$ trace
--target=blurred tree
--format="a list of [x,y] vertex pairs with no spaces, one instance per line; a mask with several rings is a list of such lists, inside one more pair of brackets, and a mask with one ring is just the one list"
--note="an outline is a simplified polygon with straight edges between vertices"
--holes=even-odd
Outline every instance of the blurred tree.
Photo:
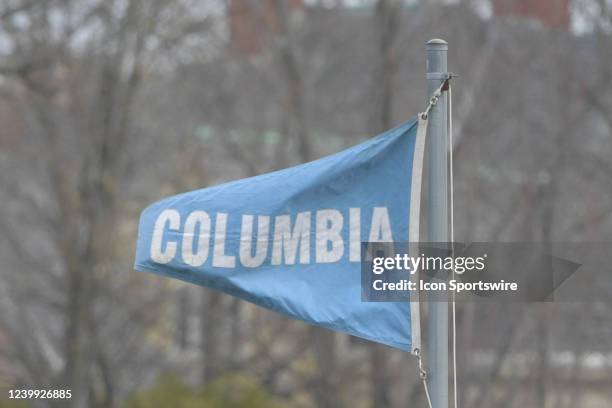
[[[143,292],[130,278],[116,273],[129,267],[131,255],[124,252],[127,237],[123,236],[121,212],[125,210],[126,187],[135,160],[130,154],[134,146],[133,105],[150,57],[152,42],[165,46],[164,37],[179,31],[181,36],[193,29],[190,6],[181,2],[133,1],[42,1],[13,1],[1,11],[3,40],[9,44],[10,53],[4,56],[0,69],[11,81],[5,89],[18,105],[29,126],[28,147],[44,154],[30,157],[31,165],[21,169],[39,179],[30,189],[17,188],[20,204],[2,217],[3,229],[12,231],[9,243],[21,262],[29,266],[29,273],[9,278],[12,304],[17,308],[14,313],[3,316],[3,328],[12,334],[15,358],[24,376],[23,381],[40,387],[71,388],[74,398],[60,403],[78,407],[112,406],[123,384],[114,374],[117,365],[126,363],[133,357],[145,364],[142,353],[134,353],[143,339],[142,332],[149,329],[155,315],[143,315],[142,309],[157,291]],[[33,229],[14,229],[12,221],[20,211],[28,211]],[[42,309],[34,314],[23,304]],[[27,332],[39,334],[34,338],[23,336]],[[173,20],[165,21],[164,16],[173,15]],[[40,238],[32,246],[33,235]]]

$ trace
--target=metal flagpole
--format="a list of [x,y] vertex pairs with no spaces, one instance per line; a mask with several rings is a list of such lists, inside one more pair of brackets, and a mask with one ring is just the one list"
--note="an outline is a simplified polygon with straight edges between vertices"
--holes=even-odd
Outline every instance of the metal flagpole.
[[[447,122],[448,118],[447,105],[447,93],[443,91],[437,104],[433,106],[429,114],[429,125],[427,141],[428,181],[428,241],[446,243],[449,238],[447,157],[448,147]],[[448,408],[448,302],[448,296],[443,293],[431,292],[428,317],[428,343],[427,358],[428,386],[431,393],[432,408]],[[448,45],[446,41],[439,39],[433,39],[426,43],[428,96],[439,88],[443,81],[449,78],[447,70],[447,55]]]

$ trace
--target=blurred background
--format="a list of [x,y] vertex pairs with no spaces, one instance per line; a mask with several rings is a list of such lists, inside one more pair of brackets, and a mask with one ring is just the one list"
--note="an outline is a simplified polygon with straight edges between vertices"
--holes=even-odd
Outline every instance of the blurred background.
[[[480,0],[438,1],[353,0],[0,0],[0,389],[0,407],[256,407],[422,407],[426,404],[413,355],[309,326],[206,289],[131,270],[139,210],[162,197],[311,160],[359,142],[416,114],[426,106],[425,42],[438,36],[449,41],[449,68],[460,76],[453,80],[454,94],[456,240],[463,241],[612,241],[612,4],[606,0]],[[507,305],[465,303],[458,306],[459,398],[462,407],[612,407],[612,292],[608,302]],[[72,389],[71,400],[8,400],[8,389]]]

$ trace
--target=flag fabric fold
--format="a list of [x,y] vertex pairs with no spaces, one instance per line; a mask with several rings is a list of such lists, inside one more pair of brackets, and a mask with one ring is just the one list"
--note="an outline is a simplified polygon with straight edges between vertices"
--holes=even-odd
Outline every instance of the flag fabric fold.
[[278,171],[181,194],[158,201],[145,209],[140,218],[135,264],[135,270],[146,271],[215,289],[305,322],[409,351],[420,347],[420,329],[418,315],[418,298],[405,302],[362,302],[360,258],[361,242],[415,242],[418,238],[418,225],[422,160],[425,134],[423,124],[414,119],[344,151],[307,163]]

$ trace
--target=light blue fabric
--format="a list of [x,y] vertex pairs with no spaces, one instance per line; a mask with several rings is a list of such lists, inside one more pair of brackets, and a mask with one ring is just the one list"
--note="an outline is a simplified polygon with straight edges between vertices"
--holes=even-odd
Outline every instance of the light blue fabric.
[[[408,242],[411,179],[417,124],[416,120],[411,120],[372,139],[328,157],[286,169],[166,198],[151,205],[143,211],[140,219],[135,264],[135,270],[146,271],[216,289],[267,308],[315,325],[346,333],[408,351],[412,349],[410,315],[410,302],[363,302],[361,298],[361,280],[360,263],[349,260],[349,208],[359,208],[361,215],[361,241],[368,241],[374,207],[387,208],[394,242]],[[289,215],[292,229],[299,212],[310,212],[310,250],[308,263],[300,263],[300,248],[293,264],[273,265],[271,259],[276,215]],[[242,218],[244,214],[270,216],[267,251],[264,263],[257,267],[244,267],[239,258]],[[317,264],[316,225],[317,210],[334,209],[342,213],[343,223],[341,232],[343,255],[337,262]],[[211,219],[211,234],[206,261],[200,266],[189,265],[181,255],[186,217],[195,211],[205,211]],[[180,216],[180,226],[174,229],[169,221],[162,224],[162,251],[175,246],[175,256],[157,263],[151,253],[153,232],[159,216],[167,209],[176,210]],[[217,213],[227,214],[227,230],[224,253],[235,258],[235,268],[212,266]],[[189,252],[196,252],[200,241],[196,237]],[[259,222],[253,221],[253,235],[257,234]],[[201,233],[203,227],[193,230],[196,236]],[[254,252],[256,243],[254,238],[251,245]],[[331,243],[327,242],[325,249],[329,250]]]

